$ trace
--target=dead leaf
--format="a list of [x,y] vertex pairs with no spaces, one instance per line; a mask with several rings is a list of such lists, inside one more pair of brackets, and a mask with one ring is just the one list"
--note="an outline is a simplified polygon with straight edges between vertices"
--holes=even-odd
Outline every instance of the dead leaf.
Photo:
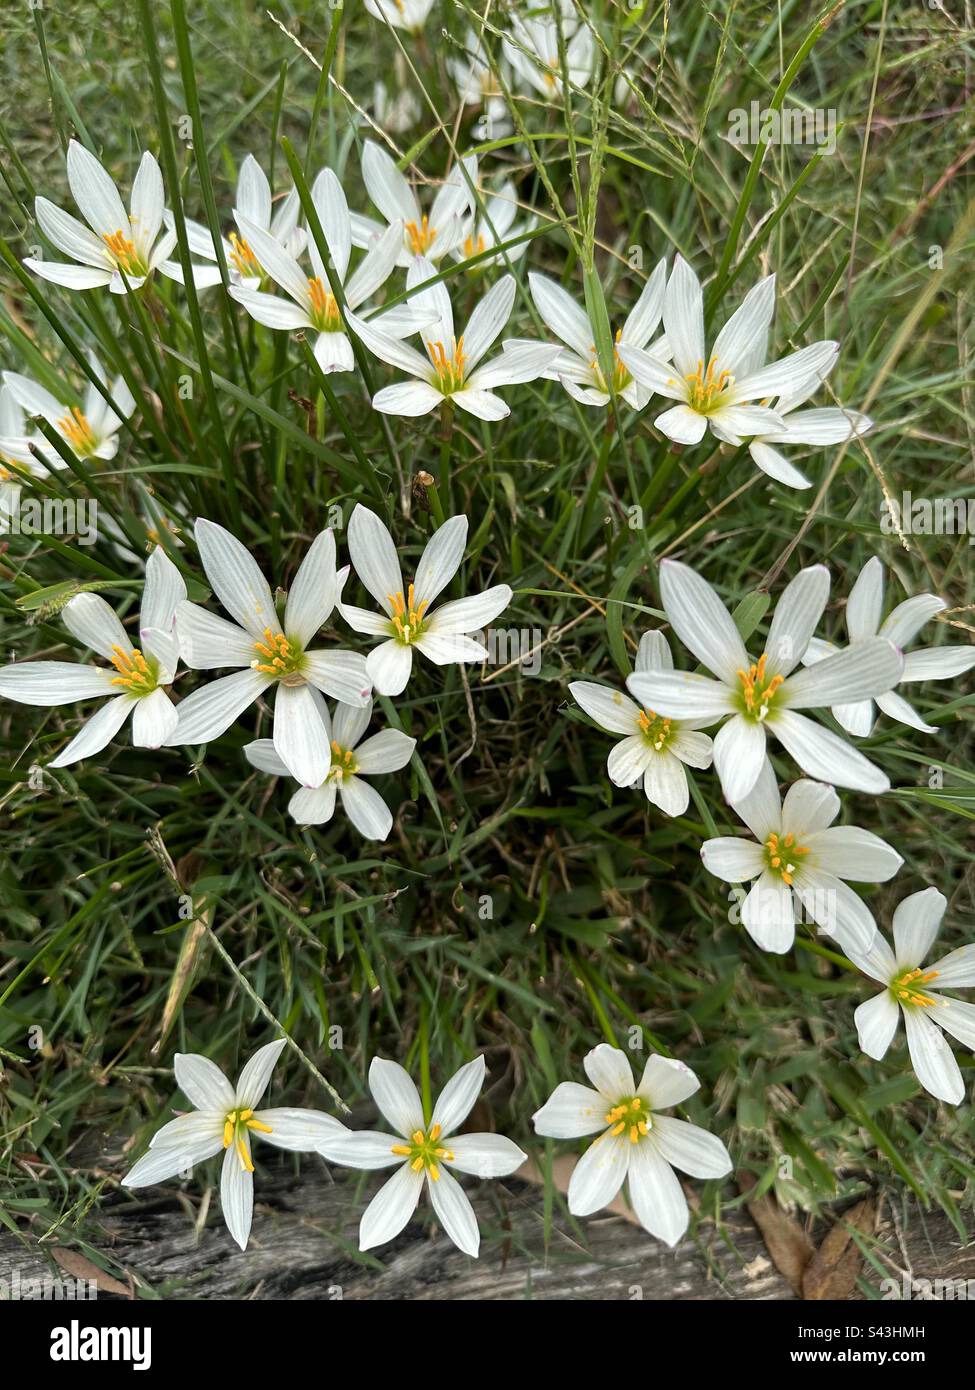
[[[771,1192],[746,1203],[748,1211],[759,1230],[769,1254],[777,1270],[787,1281],[798,1296],[802,1296],[803,1273],[815,1253],[815,1247],[803,1227],[782,1209]],[[745,1196],[757,1181],[751,1174],[743,1173],[739,1176],[738,1188]]]
[[134,1290],[131,1285],[124,1284],[107,1273],[79,1252],[65,1247],[52,1247],[51,1253],[57,1265],[73,1278],[88,1282],[94,1282],[99,1292],[118,1295],[130,1299],[134,1298]]
[[816,1253],[805,1269],[802,1284],[802,1296],[808,1300],[847,1299],[853,1294],[863,1261],[862,1252],[853,1238],[853,1230],[869,1235],[875,1228],[877,1205],[872,1197],[860,1202],[841,1217],[825,1237]]

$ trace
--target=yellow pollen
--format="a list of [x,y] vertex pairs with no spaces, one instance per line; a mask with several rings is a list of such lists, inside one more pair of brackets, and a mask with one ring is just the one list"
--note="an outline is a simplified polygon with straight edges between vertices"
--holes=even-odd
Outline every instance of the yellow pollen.
[[[718,371],[716,357],[711,357],[705,370],[704,360],[698,359],[697,371],[685,374],[683,379],[688,389],[688,405],[700,414],[708,414],[726,403],[726,396],[734,381],[732,374],[726,368]],[[667,383],[673,387],[680,384],[672,377]]]
[[317,328],[321,331],[337,331],[341,329],[341,318],[336,300],[320,277],[309,277],[308,286],[311,308],[311,316]]
[[119,673],[110,683],[120,686],[134,694],[143,695],[150,693],[156,688],[156,678],[148,663],[140,650],[135,648],[128,652],[118,646],[112,646],[112,664]]
[[58,429],[79,456],[85,456],[93,452],[97,446],[97,441],[89,422],[79,407],[75,406],[56,423]]
[[231,232],[229,238],[232,248],[230,258],[238,270],[243,275],[261,275],[261,267],[249,243],[235,232]]
[[104,234],[103,239],[109,252],[119,269],[127,276],[141,276],[145,274],[147,269],[133,241],[125,236],[121,229],[112,234]]
[[638,722],[641,732],[654,749],[659,752],[664,750],[673,732],[671,718],[659,716],[652,710],[641,710],[638,715]]
[[464,253],[466,258],[470,258],[481,253],[485,250],[485,239],[482,234],[478,234],[476,238],[470,236],[466,238],[463,244]]
[[737,674],[741,683],[746,712],[761,721],[767,716],[770,703],[785,679],[777,674],[769,679],[766,672],[767,654],[763,653],[758,662],[750,665],[747,672],[739,668]]
[[641,1097],[637,1096],[620,1102],[611,1108],[604,1117],[605,1121],[610,1127],[608,1132],[611,1137],[617,1138],[626,1133],[631,1144],[635,1144],[649,1133],[650,1125],[650,1111],[648,1103]]
[[449,355],[443,343],[439,340],[427,344],[429,355],[440,380],[440,388],[445,395],[460,389],[464,382],[466,359],[463,349],[463,336],[455,342],[453,350]]
[[333,739],[330,745],[332,756],[329,778],[334,781],[340,783],[344,781],[345,777],[354,775],[358,770],[358,766],[351,749],[343,749],[337,740]]
[[437,1182],[440,1178],[439,1163],[453,1161],[454,1153],[437,1143],[443,1131],[439,1124],[434,1124],[427,1134],[421,1128],[413,1132],[408,1143],[399,1143],[391,1146],[391,1153],[406,1159],[412,1171],[420,1173],[426,1169],[432,1182]]
[[271,1127],[255,1119],[253,1109],[245,1108],[229,1112],[225,1119],[223,1135],[223,1149],[228,1149],[233,1145],[239,1156],[243,1170],[253,1173],[254,1169],[247,1141],[247,1130],[254,1130],[269,1134],[273,1132]]
[[423,616],[428,604],[427,600],[416,602],[414,584],[410,582],[405,599],[402,591],[386,596],[392,610],[391,620],[398,639],[408,645],[419,636],[423,625]]
[[258,655],[251,663],[252,669],[274,677],[294,676],[298,672],[302,653],[292,645],[288,638],[281,632],[275,633],[267,627],[264,631],[264,640],[255,642],[254,649]]
[[946,1005],[948,1001],[934,998],[924,992],[922,987],[927,985],[938,976],[939,972],[935,970],[923,971],[921,967],[916,967],[901,974],[891,981],[890,988],[896,999],[905,1004],[920,1007],[935,1007],[940,1004]]
[[784,883],[791,887],[798,862],[810,852],[808,848],[798,844],[791,833],[784,836],[772,832],[765,842],[769,866],[778,873]]
[[420,222],[410,221],[405,224],[405,234],[411,250],[416,255],[422,255],[432,246],[437,234],[436,228],[430,227],[427,215],[423,215]]

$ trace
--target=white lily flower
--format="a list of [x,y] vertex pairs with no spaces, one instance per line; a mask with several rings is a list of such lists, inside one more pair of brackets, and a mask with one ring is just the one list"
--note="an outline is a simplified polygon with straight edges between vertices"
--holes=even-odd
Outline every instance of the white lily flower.
[[[488,194],[484,200],[484,211],[472,213],[465,223],[462,243],[451,252],[455,260],[463,262],[483,253],[493,247],[501,247],[505,241],[534,228],[536,219],[530,217],[515,227],[518,210],[517,192],[513,183],[508,180],[498,193]],[[527,239],[507,250],[508,261],[515,262],[523,256],[529,244]],[[490,266],[504,263],[504,252],[481,260],[473,269],[479,271]]]
[[414,649],[438,666],[487,660],[487,647],[467,634],[480,631],[505,609],[512,599],[511,587],[503,583],[476,595],[444,603],[431,614],[430,607],[456,574],[462,562],[468,531],[467,516],[448,518],[430,538],[417,565],[414,582],[405,587],[397,550],[390,532],[377,515],[358,503],[348,525],[348,546],[356,574],[383,611],[380,615],[342,602],[341,594],[349,570],[339,574],[337,609],[355,631],[385,639],[368,654],[365,664],[368,679],[380,695],[397,696],[405,689],[412,671]]
[[846,951],[854,965],[884,987],[883,992],[856,1008],[854,1017],[861,1049],[877,1061],[885,1056],[903,1015],[911,1061],[919,1082],[931,1095],[956,1106],[964,1100],[965,1088],[960,1068],[940,1028],[958,1040],[969,1051],[975,1051],[975,1004],[942,995],[941,991],[975,987],[975,945],[963,946],[929,966],[923,965],[933,944],[947,904],[944,895],[932,887],[905,898],[893,912],[894,951],[879,932],[869,952]]
[[707,840],[700,851],[707,870],[727,883],[754,883],[741,909],[741,921],[759,948],[781,954],[792,948],[796,924],[804,915],[847,949],[869,950],[877,929],[872,912],[846,882],[884,883],[896,874],[904,860],[886,841],[861,827],[831,825],[840,811],[840,800],[832,786],[804,779],[793,784],[781,802],[774,770],[766,760],[752,791],[733,807],[755,838],[733,836]]
[[[644,710],[621,692],[599,683],[578,681],[569,683],[569,691],[580,706],[600,727],[611,733],[626,735],[609,753],[607,769],[611,781],[617,786],[630,787],[642,784],[647,799],[669,816],[682,816],[689,805],[689,792],[684,764],[701,769],[710,768],[712,760],[712,745],[709,737],[694,730],[702,725],[692,722],[680,722],[659,716],[652,710]],[[635,662],[636,672],[673,669],[672,654],[661,632],[649,631],[641,638]]]
[[[554,279],[538,273],[529,273],[529,286],[536,309],[548,327],[566,346],[546,375],[561,382],[567,393],[581,404],[600,407],[608,405],[610,396],[595,346],[595,332],[587,313]],[[636,410],[642,410],[651,399],[651,392],[632,376],[619,351],[623,345],[644,349],[661,322],[667,280],[666,261],[661,259],[647,281],[636,303],[615,336],[613,390]],[[662,336],[652,348],[657,361],[664,362],[669,358],[669,346]]]
[[447,57],[447,68],[455,84],[461,105],[482,108],[482,115],[472,132],[475,140],[496,139],[511,133],[514,127],[509,114],[507,102],[486,54],[482,41],[468,28],[463,55]]
[[[400,60],[401,55],[397,53],[394,66],[396,79],[392,92],[382,80],[376,81],[373,86],[372,114],[376,126],[389,135],[403,134],[413,129],[418,123],[422,114],[422,107],[414,89],[403,85],[405,77]],[[369,220],[362,218],[363,224]]]
[[643,1228],[673,1248],[690,1223],[687,1202],[674,1168],[700,1179],[720,1179],[732,1170],[732,1160],[723,1142],[700,1127],[658,1112],[682,1103],[699,1089],[698,1077],[684,1063],[654,1053],[648,1057],[639,1086],[635,1085],[629,1060],[623,1051],[603,1042],[587,1054],[582,1064],[594,1089],[572,1082],[560,1083],[544,1106],[532,1117],[537,1134],[558,1139],[574,1139],[599,1134],[573,1168],[568,1189],[569,1212],[577,1216],[591,1215],[611,1203],[627,1180],[630,1205]]
[[281,623],[265,576],[245,546],[220,525],[198,517],[193,532],[209,585],[234,620],[233,624],[195,604],[183,601],[176,609],[176,624],[183,662],[192,669],[245,668],[199,688],[181,701],[171,745],[206,743],[220,736],[265,690],[275,686],[273,745],[291,775],[305,786],[320,786],[330,772],[331,758],[314,693],[316,689],[355,706],[369,704],[370,685],[363,656],[349,651],[307,649],[334,609],[337,592],[334,533],[327,529],[316,536],[292,582]]
[[273,1146],[292,1152],[320,1152],[324,1144],[347,1130],[339,1121],[320,1111],[296,1108],[258,1108],[286,1039],[281,1039],[261,1047],[244,1066],[235,1088],[211,1059],[199,1054],[176,1054],[173,1064],[177,1083],[195,1109],[168,1122],[151,1138],[149,1150],[122,1179],[122,1186],[133,1188],[158,1184],[178,1175],[187,1175],[192,1167],[224,1151],[220,1188],[222,1214],[228,1230],[240,1249],[246,1249],[252,1224],[254,1172],[250,1143],[258,1135]]
[[140,611],[138,645],[133,643],[111,606],[97,594],[82,592],[64,606],[61,616],[68,630],[95,653],[111,662],[113,669],[82,663],[58,661],[23,662],[0,668],[0,696],[28,705],[48,707],[90,698],[109,698],[49,766],[64,767],[104,750],[131,714],[133,746],[155,748],[165,745],[176,726],[177,713],[165,688],[172,683],[180,654],[174,631],[174,612],[187,593],[181,574],[162,549],[157,546],[146,562],[146,579]]
[[819,377],[836,352],[835,342],[822,341],[766,365],[769,330],[775,303],[775,275],[759,281],[721,330],[708,354],[704,334],[703,297],[700,281],[680,255],[675,260],[664,298],[663,320],[666,339],[674,360],[669,367],[646,350],[621,344],[618,354],[635,379],[652,392],[679,403],[654,419],[654,425],[675,442],[687,445],[698,444],[708,429],[723,442],[738,445],[744,436],[766,436],[782,432],[787,424],[778,413],[754,402],[788,393],[814,376]]
[[[436,193],[429,214],[422,213],[419,201],[410,184],[389,154],[374,142],[367,140],[364,144],[362,159],[362,176],[371,200],[383,215],[386,225],[401,225],[401,244],[396,264],[407,268],[418,255],[436,263],[446,256],[462,241],[467,218],[473,210],[472,188],[477,186],[478,164],[476,155],[471,154],[455,165]],[[386,226],[358,213],[352,216],[352,239],[355,246],[370,247],[386,230]],[[461,164],[467,172],[466,179]]]
[[749,444],[749,452],[756,465],[769,476],[789,487],[803,490],[813,484],[780,452],[779,445],[826,445],[843,443],[866,434],[873,426],[873,421],[863,413],[836,407],[801,409],[833,369],[839,357],[839,348],[836,344],[831,357],[802,383],[780,394],[772,407],[785,424],[782,430],[753,438]]
[[888,790],[890,781],[882,771],[842,739],[798,711],[871,698],[893,688],[903,673],[904,655],[885,636],[868,639],[808,669],[795,673],[829,597],[829,572],[822,564],[802,570],[787,586],[776,607],[763,653],[753,662],[729,613],[712,587],[690,567],[668,559],[659,566],[662,603],[676,635],[716,679],[684,671],[636,673],[626,683],[638,701],[666,717],[724,723],[714,738],[714,763],[726,799],[733,804],[742,801],[754,787],[767,756],[767,735],[776,736],[801,768],[812,777],[832,785],[877,793]]
[[[504,52],[512,68],[526,91],[535,91],[548,101],[562,97],[563,89],[557,25],[554,18],[540,17],[525,19],[515,13],[511,18],[510,37],[503,40]],[[591,78],[595,48],[591,31],[585,22],[577,30],[574,10],[570,4],[563,4],[563,36],[566,42],[566,58],[570,88],[584,89]]]
[[[114,402],[124,414],[121,418],[109,405],[93,383],[88,384],[82,406],[61,402],[49,391],[25,375],[13,372],[3,372],[3,386],[22,409],[32,416],[39,416],[51,426],[79,459],[112,460],[118,451],[118,434],[124,418],[129,418],[135,409],[135,401],[123,378],[118,375],[109,386],[103,367],[95,354],[89,351],[86,355],[92,371],[108,390]],[[45,437],[37,433],[30,441],[40,450],[51,467],[64,468],[64,462]]]
[[[31,444],[43,449],[48,442],[34,433],[29,433],[22,406],[6,381],[7,373],[3,373],[4,384],[0,386],[0,511],[9,516],[17,509],[23,479],[11,466],[37,477],[45,476],[49,470],[32,451]],[[62,459],[56,454],[51,466],[65,467]]]
[[[410,761],[417,741],[396,728],[385,729],[361,742],[373,714],[373,702],[361,708],[339,703],[332,719],[323,700],[315,690],[316,703],[322,723],[321,736],[330,753],[331,765],[325,781],[317,787],[304,787],[292,796],[287,809],[295,822],[302,825],[322,825],[332,820],[337,797],[353,825],[367,839],[381,841],[388,839],[393,823],[393,817],[382,797],[363,778],[400,770]],[[271,739],[261,739],[244,746],[245,756],[255,768],[275,776],[290,776]]]
[[[292,187],[274,210],[271,188],[266,175],[254,156],[248,152],[241,164],[236,188],[234,216],[243,215],[251,225],[256,225],[293,258],[300,255],[305,246],[306,234],[298,225],[300,202],[296,189]],[[221,242],[230,282],[250,290],[259,290],[266,277],[266,272],[238,223],[237,229]],[[190,252],[210,262],[217,262],[217,255],[212,235],[206,226],[190,219],[184,219]],[[219,283],[221,277],[217,267],[206,283]],[[165,212],[166,226],[173,228],[172,214]],[[194,280],[201,288],[202,266]]]
[[[164,187],[158,163],[148,151],[143,154],[133,185],[128,214],[115,184],[98,160],[76,140],[70,142],[67,154],[67,176],[72,195],[88,226],[42,197],[35,198],[35,216],[46,237],[77,263],[60,263],[26,257],[24,265],[43,278],[68,288],[82,290],[107,285],[114,294],[139,288],[155,269],[168,277],[182,281],[181,267],[169,259],[176,243],[175,231],[161,233],[164,215]],[[212,282],[209,268],[200,268],[199,289]]]
[[365,0],[365,8],[368,13],[395,28],[405,31],[414,36],[420,35],[435,0]]
[[[379,359],[409,373],[413,380],[384,387],[372,398],[373,407],[382,413],[414,417],[426,415],[448,400],[479,419],[490,421],[506,418],[511,410],[494,392],[495,387],[529,381],[539,377],[558,355],[559,349],[547,344],[524,342],[508,347],[482,366],[478,365],[502,331],[510,315],[516,289],[514,277],[507,274],[487,292],[472,314],[465,333],[455,338],[452,306],[445,284],[441,281],[412,295],[410,300],[427,353],[426,357],[371,322],[366,323],[349,313],[348,324]],[[407,274],[407,288],[411,291],[438,273],[429,262],[418,256]]]
[[[308,329],[317,333],[314,349],[315,358],[324,374],[354,369],[355,361],[343,314],[333,294],[323,261],[314,240],[309,237],[308,248],[314,274],[308,277],[293,254],[239,211],[236,219],[267,275],[289,295],[289,300],[245,286],[231,287],[230,294],[259,322],[273,329]],[[402,239],[401,225],[387,227],[352,274],[348,274],[352,243],[351,220],[343,188],[332,170],[325,167],[314,181],[312,196],[330,254],[330,258],[349,311],[361,305],[385,283],[396,264]],[[415,332],[418,326],[409,305],[380,316],[383,331],[392,336]]]
[[447,1235],[460,1250],[476,1258],[479,1250],[479,1228],[471,1203],[449,1169],[483,1178],[510,1176],[527,1158],[511,1140],[492,1133],[455,1134],[476,1102],[484,1080],[486,1065],[482,1055],[458,1070],[442,1090],[428,1124],[419,1094],[409,1074],[396,1062],[375,1058],[369,1069],[369,1086],[377,1106],[395,1133],[352,1131],[328,1139],[319,1149],[326,1159],[352,1168],[375,1170],[397,1165],[397,1172],[385,1183],[364,1212],[360,1225],[359,1248],[364,1251],[389,1242],[401,1232],[415,1211],[425,1184],[435,1212]]
[[[884,568],[878,557],[872,557],[864,566],[850,591],[846,607],[846,623],[851,645],[879,634],[902,649],[910,644],[924,625],[948,606],[944,600],[930,593],[919,594],[900,602],[882,622],[884,602]],[[975,644],[961,644],[919,649],[905,654],[903,671],[898,684],[947,679],[963,674],[975,666]],[[872,699],[853,703],[840,703],[831,707],[831,713],[850,734],[860,737],[870,734],[876,717]],[[908,701],[893,689],[875,697],[876,704],[888,717],[922,732],[937,733],[937,727],[926,723]],[[826,640],[813,638],[802,657],[804,665],[813,665],[842,650]]]

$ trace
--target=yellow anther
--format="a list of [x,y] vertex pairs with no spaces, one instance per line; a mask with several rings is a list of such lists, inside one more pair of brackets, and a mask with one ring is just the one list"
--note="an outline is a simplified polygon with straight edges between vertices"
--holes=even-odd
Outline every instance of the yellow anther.
[[796,869],[796,861],[803,859],[809,852],[809,848],[796,843],[794,834],[788,834],[782,837],[772,831],[765,841],[769,867],[777,871],[785,885],[791,887]]
[[463,336],[455,341],[452,350],[448,352],[443,342],[439,340],[428,342],[427,347],[433,365],[438,375],[441,389],[445,395],[460,389],[464,382],[466,359],[463,349]]
[[940,1005],[946,1005],[948,1001],[934,998],[924,992],[922,987],[927,985],[938,976],[939,972],[935,970],[923,971],[921,967],[916,967],[901,974],[892,981],[890,987],[895,996],[906,1004],[919,1007],[934,1007]]
[[321,331],[340,331],[342,326],[341,317],[336,300],[320,277],[309,277],[308,287],[311,309],[311,316],[316,327]]
[[147,273],[147,267],[136,247],[134,242],[119,229],[115,233],[102,235],[104,242],[117,267],[124,275],[140,277]]
[[737,673],[741,685],[746,711],[760,720],[765,719],[770,704],[779,688],[783,683],[784,677],[778,674],[769,678],[766,671],[767,653],[763,653],[758,662],[750,665],[747,671],[739,669]]
[[430,249],[437,235],[437,230],[429,225],[428,215],[423,215],[419,223],[415,221],[408,221],[405,225],[405,234],[411,250],[414,255],[423,255]]
[[387,595],[387,600],[392,611],[391,618],[397,637],[403,642],[407,644],[416,639],[422,628],[423,616],[429,601],[416,602],[413,584],[411,582],[405,598],[402,591]]
[[[688,405],[700,414],[708,414],[726,403],[727,394],[733,384],[734,378],[726,368],[718,372],[716,358],[712,357],[705,368],[703,360],[699,359],[696,372],[685,374],[684,381],[688,389]],[[668,384],[677,386],[677,382],[672,377]]]
[[254,1172],[254,1166],[250,1156],[247,1144],[243,1137],[238,1137],[236,1144],[237,1151],[239,1155],[243,1169],[249,1172]]
[[465,258],[471,258],[482,253],[486,248],[485,239],[482,234],[478,234],[476,238],[468,236],[463,243],[463,247]]
[[274,677],[293,675],[300,669],[303,653],[291,643],[284,633],[275,633],[269,628],[265,628],[262,641],[257,641],[253,644],[257,657],[251,663],[251,668]]
[[119,646],[112,646],[112,664],[119,673],[110,683],[119,686],[134,694],[143,695],[150,693],[156,688],[156,678],[148,663],[140,650],[135,648],[127,652]]
[[671,718],[659,716],[652,710],[641,710],[637,716],[638,724],[642,734],[658,753],[665,749],[673,731]]
[[239,236],[236,232],[231,232],[229,238],[232,249],[229,257],[241,274],[251,276],[262,274],[261,267],[253,250],[247,241]]
[[57,421],[57,428],[79,456],[83,457],[92,454],[97,447],[97,440],[89,422],[79,407],[75,406]]

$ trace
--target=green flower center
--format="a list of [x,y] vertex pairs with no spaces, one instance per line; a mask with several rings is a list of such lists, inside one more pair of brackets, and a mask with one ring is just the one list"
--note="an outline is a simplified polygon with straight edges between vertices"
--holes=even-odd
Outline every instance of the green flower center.
[[103,235],[103,240],[117,268],[128,278],[142,278],[148,274],[148,267],[144,258],[132,239],[125,236],[120,228],[115,233]]
[[332,758],[329,779],[341,783],[347,777],[353,776],[359,770],[352,749],[344,749],[336,740],[332,740],[331,745]]
[[440,1176],[439,1165],[444,1160],[451,1161],[455,1155],[439,1143],[442,1132],[440,1124],[434,1124],[427,1133],[420,1128],[411,1135],[409,1143],[392,1145],[391,1152],[406,1159],[414,1172],[419,1173],[426,1169],[432,1181],[437,1182]]
[[316,329],[321,332],[343,332],[343,323],[337,301],[320,277],[313,277],[308,279],[308,287],[311,305],[310,316]]
[[282,633],[274,633],[269,627],[264,630],[264,640],[255,642],[254,649],[257,654],[251,664],[251,668],[280,680],[287,685],[299,685],[304,683],[304,678],[301,673],[305,662],[304,650],[299,644],[290,640]]
[[737,673],[741,688],[740,705],[743,715],[755,722],[763,722],[767,717],[777,694],[784,681],[784,676],[777,674],[770,677],[766,672],[767,654],[763,653],[758,662],[750,665],[747,671],[741,669]]
[[121,687],[130,694],[141,697],[151,694],[158,686],[158,663],[152,658],[147,659],[139,649],[133,648],[127,652],[119,646],[112,646],[112,663],[119,674],[112,680],[112,684]]
[[672,719],[657,715],[653,710],[641,710],[638,715],[638,721],[642,735],[655,751],[660,752],[665,750],[675,730]]
[[[685,374],[683,380],[688,391],[687,402],[691,409],[700,414],[709,415],[726,405],[735,378],[726,370],[718,370],[716,357],[711,357],[705,370],[704,361],[699,359],[696,372]],[[671,377],[669,384],[675,386],[679,384]]]
[[606,1113],[605,1120],[610,1127],[609,1134],[613,1137],[619,1137],[626,1133],[631,1143],[635,1144],[648,1135],[652,1125],[652,1116],[649,1105],[644,1097],[634,1096],[619,1102]]
[[793,834],[780,835],[772,832],[765,842],[765,853],[766,863],[770,871],[778,875],[787,886],[792,886],[794,875],[801,862],[809,853],[809,849],[798,844]]
[[403,644],[408,646],[414,643],[424,630],[424,613],[427,606],[427,601],[416,602],[413,582],[411,583],[404,598],[402,590],[386,596],[392,609],[391,620],[394,638]]
[[896,1002],[910,1007],[935,1007],[940,1002],[925,992],[925,987],[938,976],[939,972],[935,970],[924,971],[920,966],[904,971],[890,982],[889,989]]
[[428,343],[428,351],[438,378],[439,388],[443,395],[449,395],[463,388],[465,377],[466,359],[463,349],[464,340],[462,335],[455,343],[452,352],[448,353],[443,343],[439,341]]
[[243,1169],[253,1173],[254,1168],[250,1154],[248,1131],[254,1130],[269,1134],[273,1132],[271,1127],[255,1119],[253,1110],[248,1108],[231,1110],[225,1118],[223,1144],[225,1150],[233,1145],[236,1149]]

